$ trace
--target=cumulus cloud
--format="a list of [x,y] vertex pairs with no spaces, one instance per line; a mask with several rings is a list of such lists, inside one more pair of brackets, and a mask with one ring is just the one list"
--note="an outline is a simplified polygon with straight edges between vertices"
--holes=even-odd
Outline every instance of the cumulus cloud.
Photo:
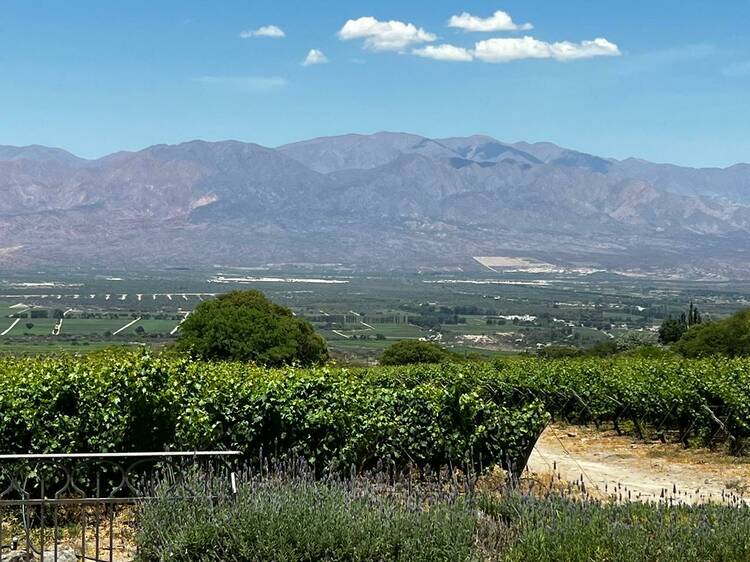
[[289,82],[284,78],[276,76],[268,77],[244,76],[204,76],[195,78],[194,81],[208,86],[213,86],[222,87],[249,92],[263,92],[277,89],[286,86]]
[[473,60],[473,55],[468,49],[448,44],[443,44],[439,45],[428,45],[422,48],[413,50],[413,54],[421,57],[444,61],[468,62]]
[[283,38],[287,35],[285,33],[280,27],[273,25],[267,25],[254,30],[245,30],[240,33],[240,38],[245,39],[256,37]]
[[435,41],[437,37],[433,34],[412,24],[394,20],[388,21],[380,21],[373,17],[365,16],[355,20],[351,19],[347,21],[338,33],[339,39],[344,40],[363,39],[365,48],[378,51],[403,51],[411,45]]
[[302,63],[303,66],[310,66],[320,64],[324,64],[329,62],[329,60],[323,52],[317,49],[310,49],[306,57]]
[[[529,36],[519,37],[493,38],[476,42],[472,48],[449,44],[419,45],[436,41],[437,36],[411,23],[394,20],[382,21],[370,16],[348,20],[338,32],[338,37],[342,40],[363,39],[365,50],[409,52],[416,56],[437,60],[469,62],[475,60],[493,63],[502,63],[524,59],[550,59],[565,61],[605,56],[618,56],[622,54],[618,46],[604,38],[574,42],[569,41],[547,42]],[[485,32],[512,31],[533,28],[531,24],[516,24],[506,12],[498,10],[491,17],[483,18],[465,12],[451,17],[448,26],[468,31]]]
[[509,14],[503,11],[497,10],[492,16],[485,18],[478,17],[466,12],[451,17],[448,23],[449,27],[475,32],[486,32],[507,31],[528,30],[532,29],[533,25],[529,23],[519,25],[514,22]]
[[617,45],[603,38],[598,38],[577,43],[566,41],[550,43],[539,40],[529,36],[521,38],[495,38],[482,41],[476,43],[473,53],[476,58],[485,62],[498,63],[504,63],[516,60],[533,58],[540,59],[554,59],[560,61],[566,61],[604,56],[620,56],[621,53]]

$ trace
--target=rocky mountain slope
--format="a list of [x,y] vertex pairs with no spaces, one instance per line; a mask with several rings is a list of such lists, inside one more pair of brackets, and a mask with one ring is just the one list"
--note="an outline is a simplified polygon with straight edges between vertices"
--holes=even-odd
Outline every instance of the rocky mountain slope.
[[617,161],[562,148],[549,143],[504,143],[485,136],[433,139],[396,132],[315,139],[271,149],[248,143],[192,141],[178,145],[158,145],[136,152],[121,152],[96,160],[82,160],[62,150],[42,147],[0,147],[0,265],[20,267],[39,265],[187,265],[219,263],[245,265],[267,262],[339,262],[365,266],[402,268],[466,264],[476,255],[527,256],[559,264],[614,268],[659,268],[744,274],[750,251],[750,165],[739,165],[724,169],[692,169],[635,160]]

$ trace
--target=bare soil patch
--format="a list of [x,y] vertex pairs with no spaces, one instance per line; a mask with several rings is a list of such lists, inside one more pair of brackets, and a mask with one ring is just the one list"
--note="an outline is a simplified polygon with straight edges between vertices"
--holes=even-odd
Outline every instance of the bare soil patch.
[[750,500],[750,458],[734,457],[721,452],[704,449],[684,449],[680,445],[657,442],[644,442],[618,435],[613,431],[598,431],[593,428],[555,424],[546,429],[538,441],[530,458],[527,470],[529,476],[548,481],[553,472],[562,482],[583,482],[591,492],[602,496],[643,501],[663,501],[688,504],[707,502],[733,503]]

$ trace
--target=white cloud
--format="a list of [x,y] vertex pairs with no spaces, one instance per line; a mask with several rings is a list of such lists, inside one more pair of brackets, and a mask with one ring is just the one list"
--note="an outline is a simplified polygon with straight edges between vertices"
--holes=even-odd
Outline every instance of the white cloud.
[[413,24],[394,20],[388,21],[380,21],[372,17],[367,16],[347,21],[338,33],[339,38],[343,40],[364,39],[365,48],[378,51],[402,51],[410,45],[435,41],[437,37],[421,28],[417,27]]
[[603,38],[598,38],[577,43],[567,41],[551,43],[541,41],[532,37],[526,36],[522,38],[497,38],[476,42],[473,54],[478,59],[486,62],[497,63],[503,63],[516,60],[533,58],[540,59],[554,59],[560,61],[566,61],[603,56],[620,56],[621,53],[618,46]]
[[273,25],[267,25],[254,30],[245,30],[240,33],[240,38],[245,39],[256,37],[283,38],[287,35],[285,33],[280,27]]
[[203,76],[194,78],[194,81],[205,85],[212,86],[227,87],[233,89],[249,92],[263,92],[277,89],[285,86],[289,83],[286,79],[278,76],[270,77],[240,76]]
[[440,45],[428,45],[422,48],[413,50],[413,54],[421,57],[444,61],[449,61],[468,62],[473,60],[473,54],[467,49],[448,44],[442,44]]
[[476,32],[514,31],[521,30],[529,30],[533,28],[533,25],[529,23],[519,25],[514,22],[509,14],[503,11],[498,10],[491,16],[487,18],[483,18],[464,12],[459,15],[455,15],[450,18],[448,25],[450,27]]
[[310,66],[320,64],[324,64],[329,62],[329,60],[323,52],[317,49],[310,49],[305,59],[302,63],[303,66]]

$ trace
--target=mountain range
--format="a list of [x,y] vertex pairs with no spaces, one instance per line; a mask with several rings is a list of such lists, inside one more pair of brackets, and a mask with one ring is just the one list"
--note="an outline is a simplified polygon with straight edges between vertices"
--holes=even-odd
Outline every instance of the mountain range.
[[400,132],[320,138],[273,148],[234,141],[211,142],[193,141],[175,145],[156,145],[137,152],[119,152],[94,160],[85,160],[58,148],[0,146],[0,265],[6,268],[53,266],[143,267],[291,263],[340,263],[367,268],[406,269],[468,265],[474,256],[526,257],[560,266],[743,277],[750,274],[750,167],[742,163],[728,168],[696,169],[634,159],[616,160],[567,149],[548,143],[504,143],[487,136],[435,139]]

